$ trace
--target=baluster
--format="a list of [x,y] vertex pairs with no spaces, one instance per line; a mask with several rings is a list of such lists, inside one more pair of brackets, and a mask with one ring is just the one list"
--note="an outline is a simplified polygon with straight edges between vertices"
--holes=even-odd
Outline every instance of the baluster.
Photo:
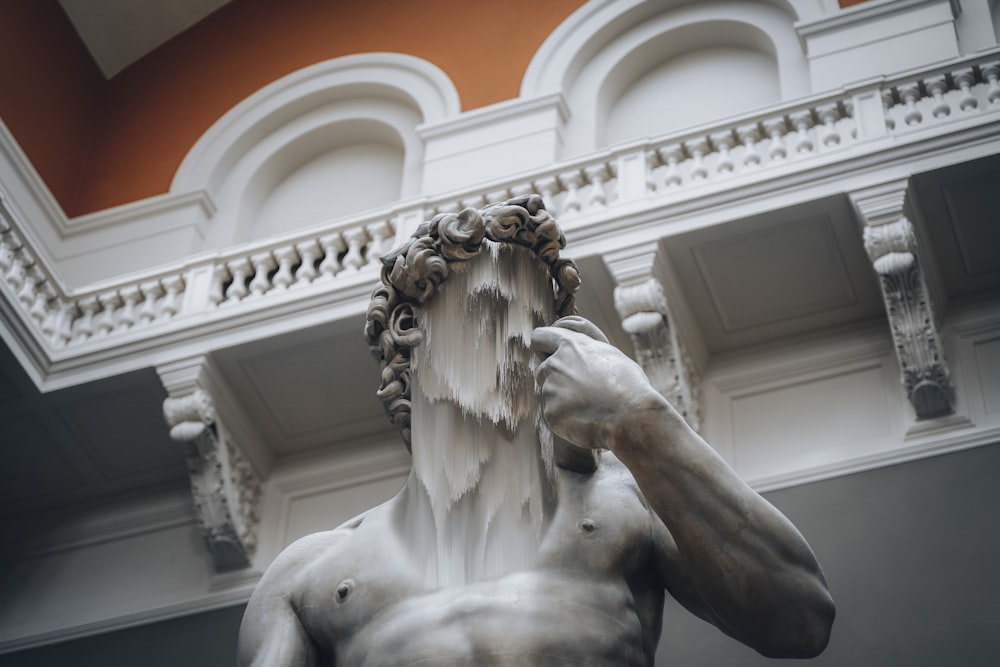
[[579,213],[581,209],[581,202],[579,198],[578,191],[583,183],[583,174],[578,170],[574,170],[558,176],[566,191],[566,195],[563,201],[562,207],[564,216],[570,216]]
[[102,308],[96,320],[96,335],[106,336],[115,328],[116,324],[115,312],[122,302],[116,290],[97,296]]
[[959,107],[961,111],[969,111],[978,108],[978,101],[973,93],[971,89],[975,82],[975,75],[972,68],[968,67],[956,71],[952,73],[952,77],[955,84],[959,89]]
[[388,221],[381,221],[367,225],[367,230],[370,240],[366,250],[365,258],[367,267],[381,268],[381,257],[388,252],[387,241],[391,237],[393,233]]
[[[179,312],[179,305],[180,295],[183,291],[185,286],[182,276],[169,276],[164,278],[161,282],[165,291],[165,295],[162,303],[160,307],[160,316],[167,320],[171,319]],[[220,268],[225,271],[225,267],[221,265],[216,267],[216,274]],[[219,284],[220,295],[221,295],[221,281]],[[223,299],[220,296],[219,303]]]
[[232,280],[225,294],[226,301],[238,301],[246,297],[249,293],[246,282],[251,270],[250,264],[246,257],[229,261],[226,265],[233,279]]
[[320,237],[319,241],[324,253],[324,258],[318,267],[320,272],[320,277],[324,279],[333,278],[342,268],[339,255],[346,250],[347,246],[345,241],[339,233],[335,233]]
[[20,247],[20,241],[12,234],[7,234],[5,231],[5,235],[0,245],[0,274],[6,276],[17,261],[16,254]]
[[[51,285],[47,282],[42,282],[35,291],[34,299],[28,313],[39,325],[43,325],[43,322],[51,322],[50,311],[48,307],[49,302],[56,297]],[[43,334],[49,335],[43,326]]]
[[787,124],[784,116],[764,121],[764,127],[770,139],[769,157],[773,161],[781,160],[786,158],[787,154],[784,142],[784,137],[787,130]]
[[587,205],[587,209],[597,209],[604,208],[607,202],[604,184],[611,174],[610,170],[606,164],[601,163],[596,165],[592,165],[584,169],[585,176],[590,183],[590,190]]
[[904,120],[907,125],[918,124],[922,122],[923,118],[922,114],[915,104],[921,98],[921,94],[918,81],[898,86],[899,96],[906,106],[906,111],[904,115]]
[[708,171],[703,162],[703,158],[708,152],[709,148],[708,143],[706,138],[699,138],[685,143],[687,151],[692,157],[692,162],[690,176],[693,181],[698,181],[707,179],[708,175]]
[[92,337],[95,332],[94,323],[96,315],[100,307],[97,297],[91,296],[82,299],[77,303],[81,314],[79,318],[74,322],[76,330],[76,336],[77,340],[84,341]]
[[885,119],[886,128],[890,131],[894,130],[896,125],[895,120],[891,111],[895,104],[895,99],[892,89],[881,89],[881,97]]
[[299,285],[311,283],[319,274],[316,267],[316,262],[321,253],[320,247],[315,239],[310,239],[297,244],[296,249],[301,259],[300,265],[295,274],[296,285]]
[[533,188],[539,193],[542,198],[547,210],[553,215],[559,215],[556,206],[556,193],[558,185],[557,180],[554,176],[546,176],[533,182]]
[[63,299],[57,299],[57,314],[54,339],[59,346],[64,346],[68,345],[72,338],[72,323],[79,311],[75,305]]
[[40,277],[35,266],[29,266],[21,273],[20,286],[16,294],[17,300],[27,309],[34,300]]
[[795,144],[795,149],[798,154],[811,153],[814,149],[814,145],[809,134],[809,129],[813,127],[814,123],[811,111],[807,109],[790,114],[790,120],[797,133]]
[[762,136],[758,125],[755,123],[748,125],[742,126],[737,129],[737,135],[744,146],[743,159],[743,166],[747,168],[755,167],[761,165],[761,157],[757,151],[756,145]]
[[831,103],[817,107],[817,114],[824,127],[821,141],[824,146],[831,146],[838,145],[841,141],[841,136],[835,124],[842,116],[836,103]]
[[208,294],[208,301],[214,306],[218,306],[226,299],[227,283],[232,277],[227,267],[223,264],[216,264],[213,267]]
[[[43,320],[41,324],[41,330],[46,339],[54,343],[58,343],[57,336],[61,326],[60,320],[63,310],[61,300],[57,299],[57,295],[49,285],[45,283],[44,290],[38,291],[43,300]],[[33,311],[37,308],[38,304],[38,299],[33,307]]]
[[344,238],[347,244],[347,253],[344,257],[342,263],[345,269],[352,272],[356,272],[360,270],[365,261],[362,250],[368,239],[367,233],[363,227],[359,227],[344,232]]
[[162,297],[164,293],[162,285],[158,280],[143,282],[140,286],[143,301],[138,313],[139,322],[144,325],[153,322],[157,316],[156,308],[157,300]]
[[119,314],[117,318],[116,326],[123,331],[133,327],[137,319],[135,309],[140,298],[140,294],[138,286],[128,286],[120,289],[119,294],[122,301],[122,306]]
[[270,290],[272,286],[269,274],[276,266],[274,259],[270,252],[265,251],[251,256],[250,261],[253,267],[254,276],[249,285],[251,294],[258,297],[262,296]]
[[721,174],[731,173],[734,172],[735,166],[729,153],[735,144],[734,133],[730,130],[712,134],[710,138],[713,145],[718,149],[719,157],[716,167],[716,171]]
[[278,269],[271,281],[277,290],[286,290],[293,284],[294,280],[292,269],[295,263],[299,261],[299,257],[294,246],[283,246],[274,250],[274,256],[277,260]]
[[996,61],[982,66],[981,73],[984,79],[988,83],[987,100],[991,105],[1000,103],[1000,61]]
[[645,152],[646,194],[653,194],[664,188],[658,183],[658,179],[662,170],[660,168],[663,164],[658,151],[655,149],[650,149]]
[[941,74],[930,78],[925,81],[926,90],[933,96],[933,104],[931,110],[932,115],[936,118],[944,117],[950,115],[951,111],[950,104],[945,100],[944,95],[948,88],[948,84],[945,75]]
[[682,183],[682,177],[680,173],[679,166],[680,161],[684,158],[684,150],[682,144],[671,144],[660,149],[659,152],[662,160],[666,163],[665,184],[665,188],[679,187]]
[[24,258],[14,255],[11,260],[9,269],[5,276],[5,280],[16,293],[21,288],[26,278],[27,269],[31,266],[30,258]]

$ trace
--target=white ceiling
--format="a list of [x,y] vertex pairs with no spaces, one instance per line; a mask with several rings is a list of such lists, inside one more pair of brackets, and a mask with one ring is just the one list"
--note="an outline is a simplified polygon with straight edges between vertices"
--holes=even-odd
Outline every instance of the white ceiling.
[[226,0],[58,0],[105,76],[109,79],[132,63],[230,1]]

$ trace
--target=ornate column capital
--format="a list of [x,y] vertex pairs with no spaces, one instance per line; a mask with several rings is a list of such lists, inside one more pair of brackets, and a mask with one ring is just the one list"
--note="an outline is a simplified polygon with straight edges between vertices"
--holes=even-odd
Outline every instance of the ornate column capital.
[[259,475],[220,420],[213,395],[219,394],[208,357],[200,355],[157,368],[158,373],[169,395],[164,401],[163,412],[173,440],[184,448],[197,520],[217,571],[227,571],[249,566],[257,545],[257,530],[262,487]]

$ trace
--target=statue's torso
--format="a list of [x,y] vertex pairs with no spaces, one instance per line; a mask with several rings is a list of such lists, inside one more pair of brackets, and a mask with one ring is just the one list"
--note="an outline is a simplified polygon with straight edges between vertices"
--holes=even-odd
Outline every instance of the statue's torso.
[[558,507],[542,541],[538,562],[534,567],[491,580],[432,590],[418,576],[421,570],[393,522],[391,503],[372,511],[350,535],[336,540],[301,573],[293,604],[307,633],[325,655],[336,656],[336,664],[353,666],[448,665],[643,665],[650,664],[660,625],[662,585],[653,584],[649,541],[650,517],[625,469],[614,461],[589,477],[561,472]]

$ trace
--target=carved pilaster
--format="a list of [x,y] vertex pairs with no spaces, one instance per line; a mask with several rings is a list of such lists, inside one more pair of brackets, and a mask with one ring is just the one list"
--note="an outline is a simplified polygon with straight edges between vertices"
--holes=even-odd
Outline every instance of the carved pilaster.
[[897,188],[868,197],[855,197],[855,204],[867,224],[864,228],[864,245],[878,275],[906,393],[919,420],[944,416],[954,412],[955,391],[945,359],[930,295],[919,258],[913,227],[902,211],[904,190]]
[[171,438],[184,448],[189,472],[196,516],[217,571],[233,570],[249,566],[257,544],[257,529],[262,488],[260,479],[250,461],[245,457],[219,419],[211,392],[213,383],[207,378],[205,362],[201,360],[157,370],[171,395],[165,399],[163,409]]
[[682,415],[695,430],[700,429],[700,414],[697,388],[690,358],[685,353],[676,332],[672,327],[667,302],[660,284],[654,277],[639,284],[617,287],[614,293],[614,301],[624,329],[632,339],[637,361],[647,374],[651,383]]

